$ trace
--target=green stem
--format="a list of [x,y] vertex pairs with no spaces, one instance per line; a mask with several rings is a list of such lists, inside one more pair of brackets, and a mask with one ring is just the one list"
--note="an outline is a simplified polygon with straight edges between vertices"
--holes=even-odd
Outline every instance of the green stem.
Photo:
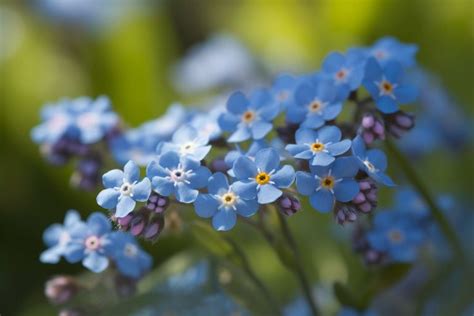
[[429,207],[433,218],[437,223],[445,236],[451,247],[455,256],[464,262],[464,253],[460,242],[455,232],[449,222],[440,209],[428,189],[420,178],[416,171],[405,156],[399,150],[396,145],[391,139],[387,139],[385,143],[387,148],[391,154],[397,161],[399,165],[404,172],[407,178],[419,193]]

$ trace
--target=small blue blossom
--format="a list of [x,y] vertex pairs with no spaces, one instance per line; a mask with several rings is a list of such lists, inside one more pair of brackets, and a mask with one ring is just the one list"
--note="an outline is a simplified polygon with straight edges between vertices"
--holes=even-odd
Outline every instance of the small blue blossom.
[[75,225],[70,229],[70,241],[65,251],[65,257],[68,262],[73,263],[82,261],[83,266],[94,272],[98,273],[103,271],[109,266],[109,261],[107,249],[106,245],[110,242],[109,238],[112,227],[111,223],[107,217],[101,213],[96,212],[90,215],[85,223],[82,222]]
[[412,67],[416,65],[415,56],[418,50],[417,45],[411,44],[404,44],[400,42],[395,38],[391,37],[384,37],[377,41],[372,47],[368,49],[368,55],[372,57],[376,58],[379,63],[384,66],[390,62],[395,61],[399,63],[404,67]]
[[100,192],[97,197],[97,203],[102,207],[110,210],[115,208],[115,216],[119,218],[124,217],[134,210],[137,201],[139,202],[143,202],[147,201],[151,193],[151,184],[149,179],[145,178],[140,181],[140,169],[133,161],[129,161],[124,167],[124,171],[117,169],[112,170],[103,175],[102,179],[105,189]]
[[323,62],[322,67],[322,75],[331,80],[337,88],[337,99],[342,100],[346,99],[351,91],[355,91],[361,85],[364,74],[365,61],[361,56],[361,55],[350,50],[346,55],[336,52],[330,53]]
[[387,186],[395,186],[395,184],[389,176],[385,174],[387,167],[387,160],[386,156],[383,151],[378,149],[374,149],[366,150],[364,142],[360,136],[357,136],[352,142],[352,152],[354,156],[358,158],[360,169],[364,171],[373,179],[379,183],[383,184]]
[[295,138],[297,144],[290,144],[286,146],[286,150],[293,156],[300,159],[310,160],[311,165],[316,166],[326,166],[330,164],[334,161],[336,156],[343,154],[349,150],[351,146],[351,141],[347,139],[341,141],[342,134],[339,128],[335,126],[326,126],[316,131],[309,129],[299,129],[296,133]]
[[155,158],[157,145],[161,140],[148,133],[141,128],[127,130],[126,132],[112,139],[109,143],[110,150],[116,162],[121,165],[125,164],[130,160],[132,160],[140,166],[145,166]]
[[232,133],[228,140],[230,142],[241,142],[250,139],[258,140],[263,138],[272,130],[273,126],[271,122],[279,113],[280,109],[279,105],[273,101],[271,94],[266,90],[256,90],[251,96],[249,100],[242,92],[234,92],[229,98],[227,102],[227,112],[223,113],[219,118],[219,125],[223,131],[231,132]]
[[294,92],[300,81],[300,78],[296,77],[286,74],[282,74],[277,76],[273,83],[271,88],[271,92],[275,101],[279,104],[281,111],[283,111],[290,107],[294,105]]
[[310,196],[310,202],[313,208],[321,212],[328,212],[332,210],[336,200],[340,202],[349,202],[356,196],[359,191],[359,186],[354,178],[358,171],[358,164],[354,157],[342,157],[336,159],[331,165],[324,167],[321,166],[311,167],[311,173],[299,171],[296,174],[296,184],[298,192],[306,196]]
[[183,203],[191,203],[195,201],[199,193],[198,189],[205,187],[211,174],[208,168],[201,166],[199,161],[180,155],[174,151],[170,151],[160,156],[158,161],[154,160],[147,167],[147,177],[151,179],[153,190],[164,196],[175,195],[177,200]]
[[198,131],[196,128],[189,126],[183,126],[174,133],[172,137],[172,141],[163,143],[160,147],[161,154],[169,151],[173,151],[177,152],[181,156],[186,156],[193,159],[201,161],[209,152],[212,146],[208,145],[209,141],[209,136],[200,136]]
[[387,253],[392,260],[399,262],[411,262],[416,259],[419,246],[425,239],[424,231],[418,222],[403,212],[395,211],[386,211],[377,213],[374,219],[372,230],[367,233],[367,240],[373,248],[379,251]]
[[151,267],[153,262],[152,257],[141,248],[134,237],[128,233],[122,232],[112,232],[109,237],[109,243],[106,244],[107,251],[117,267],[120,273],[125,276],[137,279],[144,275]]
[[72,128],[74,118],[68,110],[67,106],[67,102],[63,100],[55,104],[51,104],[44,106],[41,112],[42,123],[32,129],[31,134],[33,141],[39,144],[53,144],[69,132]]
[[414,102],[417,97],[417,90],[414,85],[406,84],[402,81],[403,77],[403,71],[402,67],[398,62],[392,61],[381,67],[375,59],[371,58],[366,62],[365,75],[363,82],[364,87],[368,90],[374,100],[379,110],[384,113],[393,113],[399,110],[399,105]]
[[293,182],[295,177],[295,173],[292,166],[286,165],[280,168],[280,157],[277,151],[272,148],[266,148],[257,152],[254,161],[247,157],[243,156],[236,159],[232,169],[234,174],[238,181],[233,185],[239,188],[240,195],[245,198],[252,198],[256,195],[260,204],[265,204],[272,203],[282,195],[281,188],[288,188]]
[[[222,133],[220,126],[219,128],[218,119],[221,114],[225,112],[225,104],[217,103],[213,108],[208,111],[198,113],[191,118],[189,124],[197,130],[200,137],[201,136],[207,137],[211,140],[214,140],[220,137]],[[218,99],[219,103],[221,98]]]
[[315,74],[315,77],[304,80],[297,88],[295,92],[295,100],[296,106],[289,107],[287,111],[287,120],[291,123],[301,123],[301,127],[306,128],[311,128],[315,129],[324,125],[326,121],[336,118],[342,109],[342,104],[336,102],[337,90],[334,84],[330,80],[319,78],[321,77]]
[[214,228],[219,231],[227,231],[234,228],[238,214],[245,217],[249,217],[255,214],[258,209],[258,204],[255,197],[249,198],[245,194],[241,195],[243,186],[236,184],[229,185],[227,177],[222,173],[216,173],[209,179],[208,186],[208,194],[200,194],[197,198],[194,204],[196,212],[200,217],[207,218],[212,217],[212,223]]
[[[253,141],[252,144],[248,147],[247,151],[242,150],[239,145],[235,145],[236,149],[228,152],[225,157],[224,160],[226,164],[229,168],[232,168],[236,159],[240,157],[245,156],[252,160],[256,159],[255,158],[255,154],[260,150],[269,147],[266,141],[264,140]],[[233,177],[235,177],[235,176],[232,169],[228,169],[228,174]]]
[[64,254],[67,247],[70,242],[71,238],[70,233],[71,228],[80,223],[80,216],[78,212],[74,210],[69,210],[66,214],[63,225],[59,224],[54,224],[47,228],[43,234],[43,241],[49,248],[41,253],[40,261],[44,263],[58,263],[60,259]]

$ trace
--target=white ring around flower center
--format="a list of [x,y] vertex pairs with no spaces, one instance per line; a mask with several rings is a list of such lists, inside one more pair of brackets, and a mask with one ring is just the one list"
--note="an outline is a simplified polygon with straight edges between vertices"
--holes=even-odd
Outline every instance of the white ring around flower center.
[[127,183],[129,182],[124,182],[121,186],[119,190],[122,195],[126,195],[128,196],[132,195],[133,189],[133,184]]
[[97,250],[101,245],[100,238],[97,236],[94,235],[87,237],[84,243],[85,244],[85,248],[89,250]]
[[129,243],[127,243],[124,248],[124,252],[125,256],[130,257],[134,257],[136,256],[138,252],[138,248],[133,244]]

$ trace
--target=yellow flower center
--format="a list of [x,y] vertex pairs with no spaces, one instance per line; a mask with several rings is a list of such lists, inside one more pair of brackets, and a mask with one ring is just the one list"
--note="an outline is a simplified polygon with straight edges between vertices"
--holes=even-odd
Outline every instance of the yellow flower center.
[[314,152],[319,152],[323,151],[325,147],[324,144],[323,144],[319,142],[315,142],[311,144],[311,150]]
[[335,181],[334,177],[330,176],[325,176],[321,181],[321,187],[327,189],[332,189],[334,187]]
[[249,110],[244,113],[243,113],[242,117],[242,121],[246,123],[250,123],[251,122],[255,119],[255,114],[254,112]]
[[393,86],[390,82],[386,81],[382,83],[382,88],[385,92],[386,93],[391,93],[393,90]]
[[259,172],[255,178],[257,183],[261,185],[267,184],[270,180],[270,175],[264,172]]
[[312,101],[309,106],[309,110],[312,112],[318,112],[321,108],[322,105],[320,101]]
[[401,231],[397,229],[391,229],[393,230],[389,231],[388,236],[391,241],[397,243],[401,242],[403,239],[403,235]]
[[233,205],[235,202],[236,200],[236,196],[231,192],[229,192],[222,195],[221,199],[223,204],[226,205]]

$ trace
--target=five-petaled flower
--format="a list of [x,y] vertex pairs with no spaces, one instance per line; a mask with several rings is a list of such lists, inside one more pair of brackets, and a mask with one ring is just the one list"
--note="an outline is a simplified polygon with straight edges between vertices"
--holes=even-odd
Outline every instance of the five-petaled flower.
[[384,173],[387,167],[387,160],[386,156],[383,151],[377,149],[373,149],[367,150],[365,146],[364,142],[360,136],[357,136],[352,142],[352,152],[354,156],[358,158],[360,169],[364,171],[374,180],[387,186],[395,186],[395,184],[389,176]]
[[106,189],[102,190],[97,197],[97,203],[102,207],[110,210],[115,208],[115,216],[120,218],[125,216],[134,210],[137,201],[140,202],[146,202],[151,193],[151,183],[147,177],[140,181],[140,171],[138,166],[133,161],[129,161],[124,167],[124,171],[117,169],[112,170],[103,175],[103,184]]
[[249,217],[256,213],[258,209],[258,204],[254,194],[250,194],[245,190],[245,186],[236,183],[229,185],[227,177],[222,173],[216,173],[209,179],[208,186],[208,194],[200,194],[194,204],[196,212],[200,217],[207,218],[212,217],[212,224],[215,229],[221,231],[226,231],[232,229],[236,222],[237,214],[245,217]]
[[171,142],[164,142],[160,147],[161,153],[165,153],[169,151],[174,151],[178,153],[182,156],[187,156],[196,160],[201,161],[209,152],[212,146],[208,145],[209,141],[209,137],[205,135],[200,135],[197,129],[188,125],[185,125],[179,129],[173,134]]
[[241,92],[236,92],[231,95],[227,102],[227,111],[220,116],[218,122],[222,130],[232,133],[228,140],[230,142],[241,142],[251,138],[257,140],[261,139],[267,135],[273,128],[271,121],[279,114],[280,108],[279,104],[274,102],[270,93],[265,90],[256,90],[249,99]]
[[295,158],[310,160],[311,165],[316,166],[327,166],[335,160],[335,156],[341,155],[349,150],[351,146],[351,141],[347,139],[341,141],[342,134],[339,128],[335,126],[326,126],[316,131],[309,129],[299,129],[296,133],[296,144],[290,144],[285,147]]
[[382,65],[386,65],[389,61],[396,61],[400,63],[404,67],[412,67],[416,65],[415,56],[418,50],[417,45],[411,44],[404,44],[400,42],[396,39],[392,37],[384,37],[377,41],[373,46],[368,49],[368,55],[376,58],[378,62]]
[[180,156],[177,152],[171,151],[161,155],[158,159],[151,162],[147,167],[147,177],[151,179],[153,190],[164,196],[169,196],[174,194],[179,202],[186,203],[191,203],[195,201],[199,193],[198,189],[202,188],[206,185],[211,174],[208,168],[200,165],[200,162],[185,156]]
[[310,196],[310,202],[313,208],[321,212],[328,212],[332,210],[336,200],[340,202],[349,202],[356,196],[359,191],[359,184],[353,179],[358,171],[358,165],[356,160],[352,157],[342,157],[336,159],[331,165],[324,167],[321,166],[311,167],[311,173],[299,171],[296,174],[296,184],[298,192],[306,196]]
[[234,185],[239,187],[242,196],[250,198],[257,195],[258,203],[263,204],[272,203],[282,195],[281,188],[288,188],[294,182],[295,173],[292,166],[286,165],[280,168],[280,157],[277,151],[272,148],[266,148],[257,152],[254,161],[244,156],[239,157],[234,163],[232,170],[238,181]]

